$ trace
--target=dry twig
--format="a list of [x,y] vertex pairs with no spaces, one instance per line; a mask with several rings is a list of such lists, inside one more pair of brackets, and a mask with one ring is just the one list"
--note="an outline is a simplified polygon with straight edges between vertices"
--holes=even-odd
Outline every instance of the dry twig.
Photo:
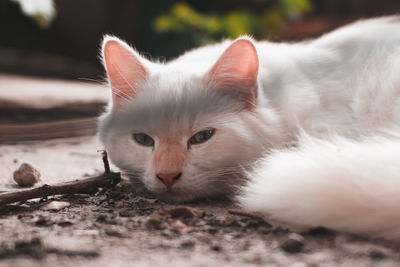
[[25,201],[31,199],[37,198],[41,198],[53,195],[73,194],[82,193],[93,192],[93,189],[96,189],[100,187],[112,187],[119,183],[121,179],[120,173],[112,172],[110,170],[109,164],[106,151],[103,151],[103,160],[105,172],[101,175],[85,179],[51,185],[46,184],[40,187],[21,191],[12,192],[4,193],[0,194],[0,205],[8,204],[16,202]]
[[240,216],[247,217],[263,221],[265,221],[265,219],[260,215],[258,215],[254,213],[250,213],[242,211],[232,210],[228,210],[228,213],[234,215]]

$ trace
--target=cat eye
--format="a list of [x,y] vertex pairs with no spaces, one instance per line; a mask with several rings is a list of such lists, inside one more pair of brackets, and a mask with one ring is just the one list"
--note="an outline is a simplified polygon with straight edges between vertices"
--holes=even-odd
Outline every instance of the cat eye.
[[215,131],[215,129],[209,129],[205,130],[198,132],[189,139],[189,144],[193,144],[193,145],[202,143],[208,140],[214,135]]
[[144,146],[152,146],[154,145],[154,141],[149,135],[142,133],[137,133],[133,134],[133,139],[138,143]]

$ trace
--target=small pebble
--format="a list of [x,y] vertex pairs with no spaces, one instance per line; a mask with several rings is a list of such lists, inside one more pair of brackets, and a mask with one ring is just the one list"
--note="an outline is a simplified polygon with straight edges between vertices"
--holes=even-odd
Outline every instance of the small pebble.
[[169,222],[168,227],[169,225],[169,229],[175,232],[182,233],[180,234],[187,233],[193,231],[193,228],[187,225],[179,219]]
[[290,253],[297,253],[302,251],[304,244],[304,237],[298,234],[292,233],[288,235],[288,236],[280,245],[280,246],[285,252]]
[[20,186],[32,186],[37,183],[40,179],[41,175],[39,171],[30,164],[28,163],[22,163],[18,169],[14,172],[13,177],[16,183]]
[[387,256],[384,252],[380,250],[374,250],[376,249],[369,251],[369,257],[372,259],[377,260],[381,260],[387,257]]
[[51,201],[47,203],[40,207],[41,210],[47,210],[58,211],[65,208],[70,206],[71,204],[69,202],[61,201]]
[[195,242],[191,241],[192,240],[189,240],[182,242],[180,245],[181,248],[186,249],[191,249],[195,247]]
[[200,210],[187,206],[178,206],[176,207],[168,208],[163,211],[166,214],[173,218],[186,218],[203,217],[205,213],[203,212],[205,211]]
[[332,237],[335,235],[335,232],[326,228],[322,227],[317,227],[312,229],[308,231],[308,233],[315,236]]
[[259,255],[250,255],[246,257],[245,257],[244,261],[247,263],[256,264],[256,265],[260,265],[264,264],[264,262],[263,258]]
[[224,218],[222,222],[224,226],[240,226],[240,223],[239,225],[238,220],[236,216],[228,216]]
[[216,252],[220,252],[222,249],[222,247],[220,245],[216,244],[212,244],[210,247],[211,250]]
[[213,234],[213,235],[218,233],[218,229],[217,228],[209,227],[211,228],[207,228],[206,231],[211,234]]
[[50,226],[54,224],[55,223],[42,216],[41,216],[39,217],[38,217],[34,223],[37,226],[42,227],[46,227]]
[[210,238],[208,238],[210,237],[202,233],[195,233],[194,236],[196,237],[197,241],[198,241],[204,244],[210,244],[211,242]]
[[115,202],[114,206],[117,208],[121,208],[124,207],[125,203],[122,201],[119,201]]
[[133,217],[137,214],[135,212],[127,209],[124,209],[119,211],[119,216],[124,217]]
[[164,222],[166,221],[167,217],[159,214],[154,214],[144,222],[144,226],[145,225],[147,229],[152,230],[161,230],[166,228],[165,224]]
[[69,221],[61,221],[56,224],[59,226],[64,227],[68,227],[73,225],[73,222]]
[[107,228],[106,230],[105,228],[105,234],[109,236],[121,238],[127,238],[128,236],[127,234],[122,231],[118,229],[111,228]]

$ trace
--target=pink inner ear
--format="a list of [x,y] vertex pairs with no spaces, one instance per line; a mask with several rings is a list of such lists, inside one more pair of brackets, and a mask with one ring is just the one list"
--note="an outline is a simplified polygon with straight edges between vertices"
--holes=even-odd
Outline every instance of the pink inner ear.
[[127,47],[115,40],[109,40],[104,46],[104,59],[108,75],[112,88],[114,103],[118,105],[125,99],[128,99],[134,97],[136,93],[137,86],[145,77],[147,72],[139,60],[137,55]]
[[257,86],[258,64],[258,57],[254,46],[249,39],[239,39],[232,44],[222,55],[210,71],[210,75],[212,82],[216,83],[218,87],[239,87],[244,89],[248,89],[252,91],[253,96],[257,97]]

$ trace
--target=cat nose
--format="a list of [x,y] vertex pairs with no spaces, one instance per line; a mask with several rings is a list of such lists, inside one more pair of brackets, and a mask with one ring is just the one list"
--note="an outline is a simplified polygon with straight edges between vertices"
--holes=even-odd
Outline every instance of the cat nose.
[[159,180],[169,189],[170,189],[175,182],[181,177],[182,173],[160,173],[156,175]]

